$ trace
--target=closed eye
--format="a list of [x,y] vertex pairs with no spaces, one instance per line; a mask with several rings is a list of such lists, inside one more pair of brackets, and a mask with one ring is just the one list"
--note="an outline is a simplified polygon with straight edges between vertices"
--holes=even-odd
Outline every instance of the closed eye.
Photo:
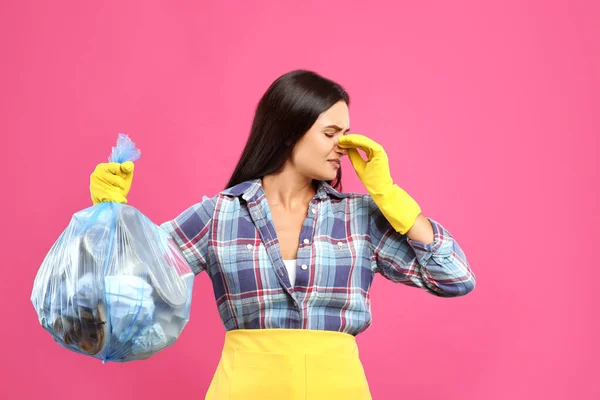
[[[344,135],[349,132],[349,128],[345,129],[345,130],[342,128],[336,125],[329,125],[325,127],[324,130],[334,130],[334,133],[343,132],[343,136]],[[329,133],[325,133],[326,136],[330,138],[333,138],[334,135]]]

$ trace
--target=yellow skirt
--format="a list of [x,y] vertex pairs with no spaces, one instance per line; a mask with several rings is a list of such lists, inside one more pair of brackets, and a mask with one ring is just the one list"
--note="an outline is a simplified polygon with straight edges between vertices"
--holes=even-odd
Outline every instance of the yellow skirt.
[[371,398],[364,370],[359,358],[358,348],[354,336],[343,333],[328,331],[292,329],[253,329],[227,331],[221,358],[206,396],[205,400],[272,400],[308,400],[325,399],[366,400]]

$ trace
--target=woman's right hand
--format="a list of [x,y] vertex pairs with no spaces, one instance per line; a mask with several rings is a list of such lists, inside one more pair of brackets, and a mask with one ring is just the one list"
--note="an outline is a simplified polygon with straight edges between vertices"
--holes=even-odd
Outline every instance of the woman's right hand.
[[131,187],[133,177],[134,163],[130,161],[122,163],[114,163],[116,162],[98,164],[94,171],[90,177],[90,194],[94,205],[104,202],[114,202],[127,204],[127,196]]

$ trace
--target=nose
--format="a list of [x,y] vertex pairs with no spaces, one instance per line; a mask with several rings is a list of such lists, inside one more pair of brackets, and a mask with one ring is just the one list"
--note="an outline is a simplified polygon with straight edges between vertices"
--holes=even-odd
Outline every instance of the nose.
[[339,145],[336,145],[335,148],[335,152],[340,155],[343,156],[347,155],[348,154],[348,150],[343,148],[339,147]]

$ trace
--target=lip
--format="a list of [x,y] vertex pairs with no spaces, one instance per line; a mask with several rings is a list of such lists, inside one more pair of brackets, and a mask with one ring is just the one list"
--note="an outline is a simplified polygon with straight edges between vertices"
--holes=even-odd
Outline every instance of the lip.
[[332,164],[337,168],[341,167],[340,166],[340,160],[327,160],[328,162]]

